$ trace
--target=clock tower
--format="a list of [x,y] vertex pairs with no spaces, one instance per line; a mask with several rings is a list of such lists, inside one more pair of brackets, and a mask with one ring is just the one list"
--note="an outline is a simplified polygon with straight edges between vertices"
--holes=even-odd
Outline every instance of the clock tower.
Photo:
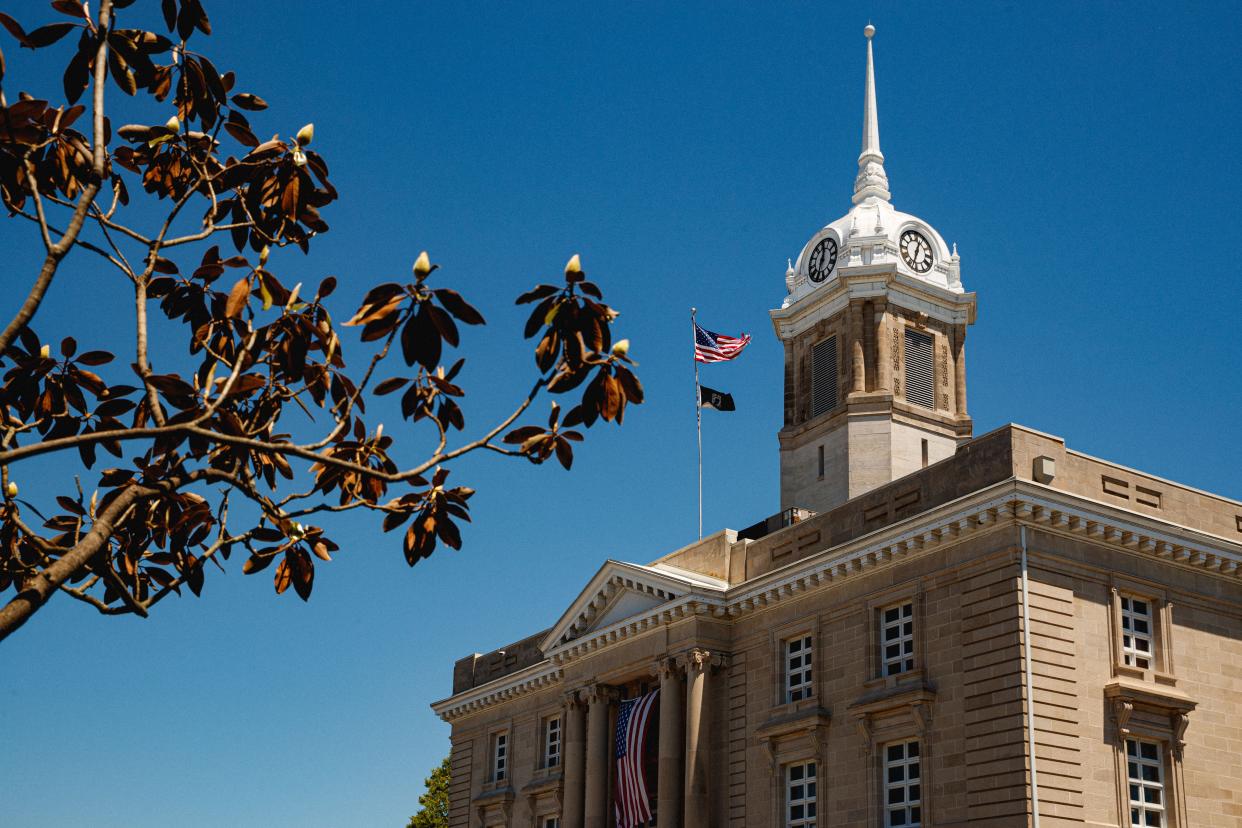
[[972,422],[967,413],[964,345],[967,327],[975,321],[975,294],[964,290],[960,276],[960,259],[930,224],[893,207],[880,147],[872,43],[875,28],[868,25],[862,145],[850,211],[813,234],[786,273],[787,299],[770,315],[785,353],[784,423],[779,435],[781,463],[781,510],[798,507],[820,512],[953,454],[972,434]]

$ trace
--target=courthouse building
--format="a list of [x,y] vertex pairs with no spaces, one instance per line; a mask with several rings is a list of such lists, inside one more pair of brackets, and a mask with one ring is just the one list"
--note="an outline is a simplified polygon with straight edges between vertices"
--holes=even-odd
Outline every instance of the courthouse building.
[[494,651],[465,657],[454,665],[452,695],[432,707],[452,728],[451,825],[601,828],[614,825],[618,702],[660,690],[651,721],[647,782],[658,826],[748,826],[1242,826],[1242,504],[1074,451],[1060,438],[1012,424],[975,438],[967,408],[964,338],[976,315],[975,295],[963,287],[959,258],[931,225],[892,206],[880,146],[869,26],[863,138],[851,209],[813,235],[786,274],[787,297],[770,316],[784,347],[784,427],[779,431],[781,512],[742,531],[724,530],[644,564],[607,560],[550,628]]

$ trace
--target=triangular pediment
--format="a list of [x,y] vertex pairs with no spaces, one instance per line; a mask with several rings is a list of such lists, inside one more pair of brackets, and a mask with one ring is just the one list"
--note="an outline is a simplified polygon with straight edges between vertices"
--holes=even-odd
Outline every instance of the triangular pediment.
[[541,642],[541,648],[545,653],[559,645],[620,623],[628,619],[649,614],[661,606],[675,602],[690,594],[720,595],[727,585],[720,580],[663,566],[642,566],[609,560],[594,576]]

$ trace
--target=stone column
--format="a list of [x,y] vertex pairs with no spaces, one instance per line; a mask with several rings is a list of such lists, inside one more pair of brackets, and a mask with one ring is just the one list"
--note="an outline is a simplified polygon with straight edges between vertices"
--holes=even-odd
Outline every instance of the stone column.
[[665,659],[656,666],[660,679],[660,711],[659,726],[657,816],[659,828],[679,828],[684,807],[682,789],[684,775],[683,764],[684,750],[683,697],[681,668],[674,659]]
[[612,695],[609,688],[596,684],[587,691],[587,736],[586,743],[584,828],[607,828],[608,820],[607,805],[608,759],[611,754],[611,740],[608,733],[608,710]]
[[965,325],[956,325],[954,331],[955,408],[957,417],[967,417],[966,398],[966,379],[964,345],[965,333]]
[[875,301],[875,338],[877,355],[876,360],[876,390],[882,392],[892,392],[892,373],[890,340],[887,328],[887,302],[884,298]]
[[585,704],[577,691],[566,694],[565,707],[565,745],[563,762],[564,785],[563,789],[562,828],[583,828],[584,807],[585,716]]
[[686,700],[685,791],[684,828],[708,828],[710,803],[708,795],[709,775],[709,722],[705,720],[704,704],[706,677],[710,669],[711,655],[707,650],[693,649],[686,654],[686,671],[687,677]]
[[866,386],[863,338],[862,304],[858,301],[852,301],[849,307],[849,336],[852,359],[852,393],[865,392]]

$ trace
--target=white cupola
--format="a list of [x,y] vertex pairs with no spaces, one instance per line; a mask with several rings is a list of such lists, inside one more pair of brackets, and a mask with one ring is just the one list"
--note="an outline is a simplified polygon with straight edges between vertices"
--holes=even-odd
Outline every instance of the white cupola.
[[775,330],[785,347],[784,426],[781,430],[781,508],[825,510],[954,453],[957,445],[971,436],[972,424],[967,412],[964,344],[967,327],[975,321],[975,295],[962,288],[959,256],[929,223],[894,208],[880,144],[873,50],[874,26],[868,25],[862,140],[850,211],[814,233],[785,272],[786,298],[771,315]]
[[959,293],[963,292],[959,257],[929,223],[893,207],[880,144],[872,39],[876,29],[869,24],[864,31],[867,41],[867,52],[862,139],[851,209],[843,216],[829,223],[811,237],[798,256],[792,279],[785,279],[789,295],[783,304],[787,307],[810,293],[856,268],[892,263],[903,276]]

